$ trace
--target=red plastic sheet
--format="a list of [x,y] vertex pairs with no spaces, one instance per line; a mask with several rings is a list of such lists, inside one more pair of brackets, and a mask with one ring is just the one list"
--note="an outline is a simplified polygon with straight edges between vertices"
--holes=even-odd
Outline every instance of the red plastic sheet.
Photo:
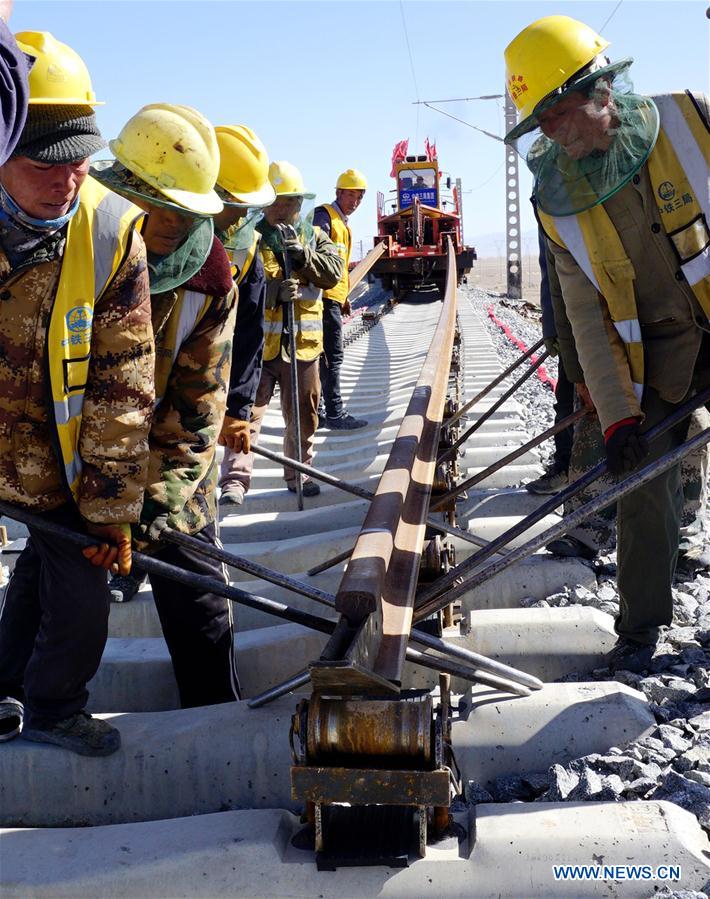
[[[493,305],[488,307],[488,315],[493,322],[503,333],[510,343],[520,350],[521,354],[527,352],[528,348],[522,340],[514,335],[510,327],[495,316]],[[544,365],[542,365],[537,369],[536,374],[540,381],[547,386],[554,392],[556,388],[557,381],[549,375]],[[529,364],[534,364],[539,357],[534,355],[529,358]]]

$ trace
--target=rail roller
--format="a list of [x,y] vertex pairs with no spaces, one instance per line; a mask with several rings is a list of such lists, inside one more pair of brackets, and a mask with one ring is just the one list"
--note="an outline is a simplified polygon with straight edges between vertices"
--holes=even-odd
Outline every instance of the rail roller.
[[406,867],[410,853],[424,857],[430,828],[434,839],[444,835],[448,827],[452,780],[448,697],[435,711],[431,695],[422,691],[412,691],[397,698],[353,698],[331,697],[316,693],[300,702],[293,717],[290,734],[293,763],[291,770],[292,797],[307,804],[309,821],[315,830],[316,859],[319,870],[334,870],[337,866],[379,864],[395,867]]

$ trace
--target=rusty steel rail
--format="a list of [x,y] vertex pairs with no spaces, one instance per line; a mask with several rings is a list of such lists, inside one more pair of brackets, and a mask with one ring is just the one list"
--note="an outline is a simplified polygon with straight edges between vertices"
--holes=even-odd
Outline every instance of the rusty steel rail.
[[355,266],[350,274],[348,296],[354,288],[368,273],[374,264],[380,257],[383,253],[385,249],[385,242],[383,241],[378,244]]
[[398,692],[412,622],[414,601],[445,401],[447,392],[456,318],[456,264],[453,246],[449,241],[447,285],[440,317],[416,385],[336,597],[336,608],[341,618],[319,661],[310,665],[311,678],[316,690],[339,694],[373,691]]

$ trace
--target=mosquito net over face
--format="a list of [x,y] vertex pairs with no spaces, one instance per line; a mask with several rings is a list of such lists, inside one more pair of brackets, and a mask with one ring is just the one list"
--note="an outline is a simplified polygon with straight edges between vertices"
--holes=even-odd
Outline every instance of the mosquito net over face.
[[[634,93],[627,71],[632,60],[628,59],[614,64],[596,68],[569,82],[564,88],[543,99],[535,108],[534,112],[507,135],[506,142],[514,145],[535,177],[535,198],[540,210],[550,215],[565,216],[576,214],[605,201],[623,187],[644,164],[655,144],[659,128],[659,114],[652,100]],[[565,112],[555,115],[564,105]]]
[[190,228],[184,240],[172,253],[163,256],[148,252],[148,264],[151,294],[158,294],[182,286],[201,269],[209,254],[213,240],[214,231],[212,218],[197,215],[171,201],[117,161],[96,161],[91,168],[91,174],[108,187],[126,197],[138,201],[139,205],[146,203],[156,207],[170,209],[191,220]]

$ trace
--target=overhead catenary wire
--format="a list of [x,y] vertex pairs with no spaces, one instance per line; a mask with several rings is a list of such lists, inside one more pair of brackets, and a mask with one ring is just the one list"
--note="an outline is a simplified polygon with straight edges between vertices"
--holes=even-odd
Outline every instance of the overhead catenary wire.
[[601,35],[604,31],[604,30],[616,13],[622,4],[624,0],[618,0],[616,5],[610,14],[602,25],[598,30]]
[[503,138],[468,122],[444,111],[433,105],[429,102],[422,101],[421,105],[423,105],[466,126],[500,142],[504,142]]
[[[415,94],[418,101],[420,96],[412,52],[408,32],[404,10],[403,0],[400,0],[399,5],[405,39],[415,91]],[[417,108],[416,128],[415,137],[415,142],[418,146],[418,138],[420,119],[420,115],[419,108]]]

